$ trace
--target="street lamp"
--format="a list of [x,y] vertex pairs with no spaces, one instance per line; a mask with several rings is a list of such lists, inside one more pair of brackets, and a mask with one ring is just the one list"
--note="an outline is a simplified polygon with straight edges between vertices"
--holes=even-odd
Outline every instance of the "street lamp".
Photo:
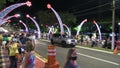
[[119,34],[118,32],[119,39],[120,41],[120,22],[118,23],[119,27]]

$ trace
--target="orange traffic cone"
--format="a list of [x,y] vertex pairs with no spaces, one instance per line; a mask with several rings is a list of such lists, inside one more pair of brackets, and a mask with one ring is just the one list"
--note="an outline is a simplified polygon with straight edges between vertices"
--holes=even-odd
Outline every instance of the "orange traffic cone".
[[114,50],[114,54],[118,54],[118,49],[117,46]]

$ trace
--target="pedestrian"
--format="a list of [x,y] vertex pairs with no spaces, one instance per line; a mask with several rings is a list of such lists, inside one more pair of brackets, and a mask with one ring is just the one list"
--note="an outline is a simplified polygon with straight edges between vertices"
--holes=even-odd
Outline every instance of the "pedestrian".
[[3,35],[2,44],[4,50],[6,47],[6,46],[8,39],[7,34],[5,34]]
[[83,35],[81,35],[81,37],[80,42],[82,46],[83,44]]
[[67,60],[64,66],[64,68],[80,68],[79,64],[77,62],[77,53],[75,48],[70,48],[72,49],[69,49],[67,56]]
[[21,46],[21,42],[15,38],[11,38],[13,39],[7,44],[7,46],[9,50],[9,54],[10,66],[9,68],[17,68],[17,63],[19,59],[18,58],[19,50],[18,52],[18,47]]
[[34,48],[35,48],[35,39],[36,39],[34,34],[31,34],[28,38],[32,43]]
[[35,57],[34,52],[35,54],[34,49],[34,47],[31,41],[27,40],[29,41],[26,41],[26,51],[25,56],[23,61],[22,68],[36,68],[34,67],[35,65]]
[[0,46],[2,46],[3,35],[0,31]]
[[23,34],[19,36],[19,40],[21,41],[22,45],[19,49],[19,52],[21,56],[21,62],[22,62],[25,52],[26,40],[26,36]]
[[95,47],[96,45],[96,37],[92,36],[91,41],[92,39],[92,42],[91,47]]

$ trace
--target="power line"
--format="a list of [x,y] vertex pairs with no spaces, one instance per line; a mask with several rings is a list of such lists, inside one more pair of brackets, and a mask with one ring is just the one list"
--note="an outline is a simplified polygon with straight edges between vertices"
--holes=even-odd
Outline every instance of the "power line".
[[108,3],[101,5],[91,8],[81,11],[74,12],[74,14],[79,14],[85,12],[92,10],[103,7],[111,4],[112,3]]
[[91,0],[87,2],[80,4],[82,3],[72,6],[74,7],[69,8],[69,10],[78,9],[76,8],[81,7],[89,3],[96,1],[97,0]]
[[[112,4],[113,3],[109,2],[98,6],[87,9],[80,11],[80,10],[72,13],[77,14],[78,14],[86,12],[91,11],[95,9],[102,8],[102,10],[104,6],[105,7],[106,5],[106,7],[110,5],[111,6]],[[116,7],[119,6],[120,1],[118,0],[116,0]],[[119,9],[118,7],[117,9]],[[110,8],[111,8],[111,7],[110,7]]]
[[[108,11],[112,11],[111,7],[107,8],[103,9],[105,10],[99,11],[101,10],[94,11],[90,11],[88,10],[93,10],[97,8],[100,8],[108,4],[112,4],[110,3],[106,3],[106,4],[94,7],[89,9],[85,11],[85,10],[79,13],[75,13],[77,14],[73,13],[77,16],[82,16],[94,14],[99,13],[107,12]],[[116,2],[116,10],[119,9],[120,9],[120,5],[119,4],[120,0],[119,2]],[[89,12],[88,13],[88,11],[89,11]]]
[[93,14],[106,12],[110,10],[104,10],[102,11],[92,11],[88,13],[80,14],[78,15],[77,13],[76,16],[82,16],[89,15]]

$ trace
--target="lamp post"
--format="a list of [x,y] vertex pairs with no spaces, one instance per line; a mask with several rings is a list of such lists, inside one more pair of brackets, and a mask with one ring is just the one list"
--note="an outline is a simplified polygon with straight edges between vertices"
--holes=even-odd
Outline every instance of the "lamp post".
[[115,38],[114,28],[115,18],[115,0],[113,0],[112,13],[112,42],[111,49],[114,50]]
[[118,32],[119,39],[120,41],[120,22],[118,23],[119,27],[119,34]]

